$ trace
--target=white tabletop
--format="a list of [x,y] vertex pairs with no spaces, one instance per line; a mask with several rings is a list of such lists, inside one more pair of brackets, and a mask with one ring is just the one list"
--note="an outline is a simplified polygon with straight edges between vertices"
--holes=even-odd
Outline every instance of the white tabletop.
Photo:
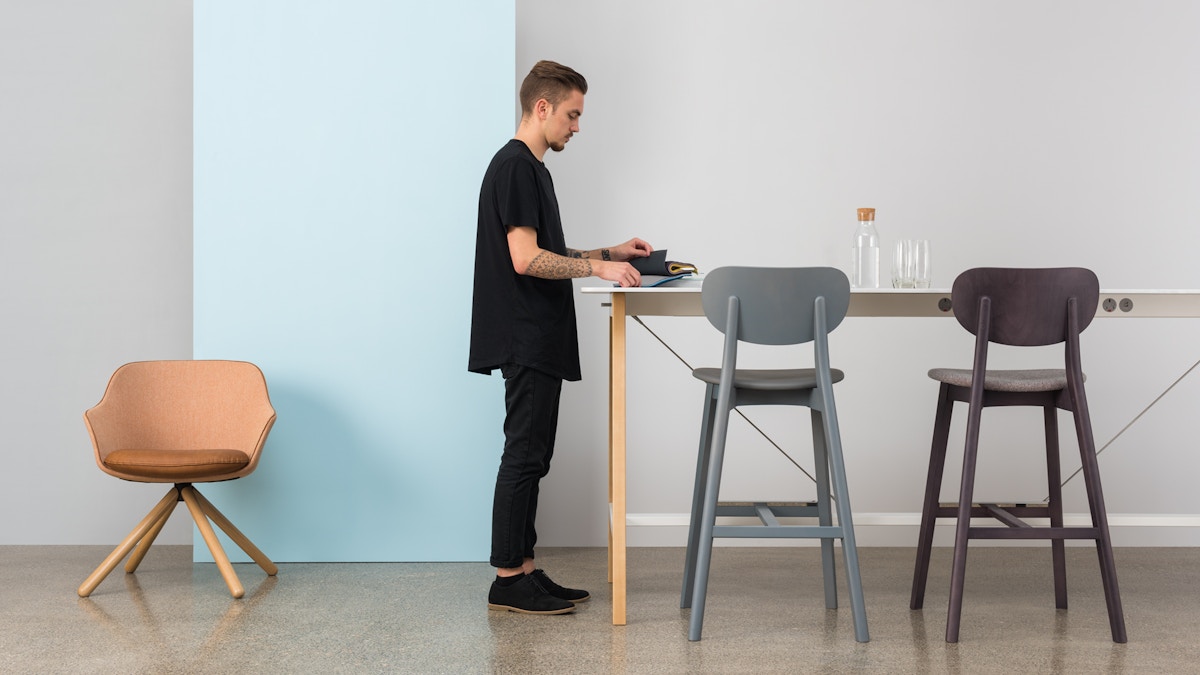
[[[1200,318],[1200,289],[1101,289],[1096,318]],[[851,290],[851,302],[848,316],[894,317],[951,317],[949,299],[952,291],[944,288],[928,289],[859,288]],[[581,292],[586,294],[623,295],[626,303],[625,314],[633,315],[695,316],[703,314],[699,299],[703,277],[681,279],[656,287],[623,288],[609,285],[581,287]]]

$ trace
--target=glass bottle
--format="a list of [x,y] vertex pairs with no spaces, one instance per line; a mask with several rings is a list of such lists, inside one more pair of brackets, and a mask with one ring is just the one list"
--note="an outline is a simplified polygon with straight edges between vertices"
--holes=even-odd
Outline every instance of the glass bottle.
[[850,279],[852,287],[859,288],[877,288],[879,284],[879,238],[874,222],[875,208],[859,208],[857,212],[858,216],[858,223],[853,242],[851,272]]

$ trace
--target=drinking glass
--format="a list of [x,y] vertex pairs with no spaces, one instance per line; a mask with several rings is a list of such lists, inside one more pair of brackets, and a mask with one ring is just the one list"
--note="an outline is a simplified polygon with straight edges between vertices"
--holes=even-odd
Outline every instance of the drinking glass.
[[911,260],[912,278],[913,282],[912,287],[922,289],[929,288],[931,284],[931,253],[929,240],[914,240],[910,242],[909,249]]
[[894,243],[892,261],[892,288],[914,288],[914,275],[915,271],[912,244],[913,240],[899,240]]

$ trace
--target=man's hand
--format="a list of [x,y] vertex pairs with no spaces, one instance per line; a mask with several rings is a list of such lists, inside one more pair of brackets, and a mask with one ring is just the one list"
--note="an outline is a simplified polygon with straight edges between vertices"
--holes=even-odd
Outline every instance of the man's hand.
[[626,242],[608,249],[612,260],[617,261],[627,261],[635,258],[648,256],[654,251],[653,247],[647,242],[638,238],[634,238]]
[[591,261],[593,275],[615,283],[622,287],[633,287],[640,286],[641,278],[640,273],[627,262],[609,261]]

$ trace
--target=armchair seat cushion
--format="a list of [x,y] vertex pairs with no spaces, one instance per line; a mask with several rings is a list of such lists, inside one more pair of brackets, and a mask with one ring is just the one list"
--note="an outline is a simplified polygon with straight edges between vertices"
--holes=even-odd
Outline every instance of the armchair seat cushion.
[[223,449],[171,450],[147,449],[118,449],[109,453],[103,460],[105,466],[121,473],[153,479],[180,479],[186,481],[194,481],[225,476],[245,468],[250,462],[250,458],[244,451]]

